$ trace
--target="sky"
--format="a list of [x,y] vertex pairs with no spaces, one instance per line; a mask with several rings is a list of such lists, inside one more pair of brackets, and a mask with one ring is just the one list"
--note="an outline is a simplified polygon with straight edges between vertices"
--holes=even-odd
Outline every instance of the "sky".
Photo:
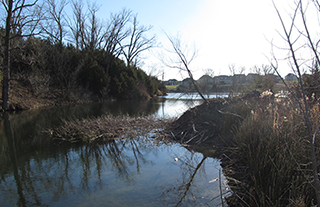
[[[159,76],[157,78],[166,80],[175,78],[181,80],[187,77],[187,74],[175,69],[164,66],[160,60],[171,46],[165,33],[171,36],[177,36],[179,34],[183,42],[188,45],[195,45],[198,52],[196,57],[189,65],[193,72],[194,78],[197,79],[201,77],[206,69],[210,68],[214,75],[230,75],[229,66],[233,64],[238,68],[245,67],[245,73],[250,73],[253,66],[268,65],[272,49],[271,42],[280,47],[284,47],[284,42],[282,41],[278,32],[282,32],[281,25],[271,0],[187,0],[128,0],[106,1],[98,0],[96,3],[101,6],[98,14],[101,19],[108,19],[111,12],[116,13],[123,8],[131,9],[133,13],[138,15],[138,20],[141,25],[150,26],[154,27],[149,31],[148,35],[155,35],[158,43],[157,47],[143,54],[143,58],[144,63],[141,67],[148,73]],[[279,8],[286,7],[286,12],[290,12],[289,0],[284,0],[276,3]],[[280,73],[284,76],[291,71],[286,63],[282,63],[280,68]],[[275,51],[276,54],[280,54],[279,59],[285,56],[284,51]]]

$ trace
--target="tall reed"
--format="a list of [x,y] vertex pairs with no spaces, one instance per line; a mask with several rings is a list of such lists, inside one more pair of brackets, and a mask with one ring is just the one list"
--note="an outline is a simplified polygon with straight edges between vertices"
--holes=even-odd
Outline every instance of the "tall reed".
[[[230,175],[234,181],[235,178],[239,182],[229,182],[235,194],[229,199],[229,203],[235,202],[242,203],[241,206],[308,206],[312,205],[315,198],[313,180],[313,175],[311,170],[309,142],[306,129],[304,123],[304,117],[298,106],[286,99],[279,99],[275,101],[271,96],[261,98],[251,112],[234,131],[233,141],[235,145],[234,155],[235,159],[237,175]],[[310,111],[314,128],[319,122],[319,103],[313,105]]]

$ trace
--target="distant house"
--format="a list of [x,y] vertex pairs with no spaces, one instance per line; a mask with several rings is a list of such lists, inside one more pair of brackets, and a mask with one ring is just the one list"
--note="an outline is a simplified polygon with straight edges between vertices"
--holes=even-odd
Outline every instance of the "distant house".
[[211,76],[207,75],[203,75],[202,77],[198,79],[197,83],[200,85],[212,85],[214,84],[214,80]]
[[249,73],[247,76],[246,81],[248,82],[258,80],[259,76],[259,74],[255,73]]
[[190,78],[188,78],[184,79],[181,83],[180,86],[187,88],[191,88],[192,84],[192,82]]
[[221,75],[219,76],[215,76],[213,79],[215,84],[220,85],[222,85],[231,84],[232,80],[232,77],[230,76],[225,75]]
[[207,75],[204,75],[200,78],[199,78],[197,82],[199,86],[202,91],[203,92],[207,92],[211,89],[214,84],[215,86],[214,81],[214,80],[211,76]]
[[296,75],[292,73],[290,73],[286,75],[285,78],[286,81],[297,81],[298,79]]
[[242,84],[246,82],[246,75],[244,74],[234,74],[233,78],[232,79],[233,82],[237,84]]
[[274,80],[275,83],[278,83],[282,80],[281,79],[278,75],[270,74],[268,75],[271,75]]
[[178,85],[182,82],[175,79],[170,79],[167,81],[165,81],[165,85]]

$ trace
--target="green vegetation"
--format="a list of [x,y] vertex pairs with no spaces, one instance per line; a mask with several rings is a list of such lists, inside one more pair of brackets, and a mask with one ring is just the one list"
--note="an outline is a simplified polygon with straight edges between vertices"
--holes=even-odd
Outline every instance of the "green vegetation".
[[166,85],[167,90],[170,92],[176,92],[179,85]]
[[[38,38],[31,37],[29,38],[20,40],[25,46],[23,50],[11,52],[11,73],[14,78],[29,88],[35,96],[44,97],[48,92],[58,90],[62,98],[66,101],[75,101],[73,99],[80,99],[84,94],[88,94],[93,100],[108,98],[127,99],[141,98],[146,99],[159,94],[159,90],[163,90],[160,82],[157,78],[149,76],[140,68],[133,66],[127,66],[124,61],[117,58],[105,51],[96,49],[92,51],[84,50],[78,50],[71,45],[63,46]],[[34,61],[30,64],[25,63]]]

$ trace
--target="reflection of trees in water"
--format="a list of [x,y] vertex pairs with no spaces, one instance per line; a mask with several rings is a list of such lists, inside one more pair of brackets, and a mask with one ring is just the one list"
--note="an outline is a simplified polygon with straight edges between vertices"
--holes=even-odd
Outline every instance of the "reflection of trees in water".
[[[15,134],[15,138],[17,145],[17,152],[23,154],[33,152],[41,153],[48,152],[48,156],[51,156],[55,149],[51,147],[52,143],[41,132],[46,129],[60,125],[62,119],[77,118],[82,118],[100,116],[103,114],[111,113],[118,114],[126,114],[135,115],[144,112],[144,114],[155,114],[159,108],[159,104],[154,104],[150,101],[124,101],[120,102],[110,101],[111,102],[85,104],[74,106],[64,106],[60,107],[36,109],[25,111],[10,115],[11,120],[10,120],[12,129]],[[6,164],[9,159],[5,150],[8,146],[4,130],[4,118],[3,115],[0,119],[0,164]]]
[[[0,120],[0,166],[6,166],[0,168],[0,191],[3,191],[3,183],[8,180],[7,176],[15,170],[15,166],[12,166],[12,156],[10,156],[14,149],[19,175],[25,181],[32,178],[32,176],[38,176],[42,183],[47,182],[44,187],[47,192],[50,186],[56,185],[57,197],[65,194],[64,191],[74,191],[75,186],[71,185],[70,172],[75,158],[69,153],[70,147],[52,147],[53,143],[42,134],[41,131],[59,124],[61,120],[70,117],[79,117],[98,116],[105,113],[109,113],[114,111],[119,114],[137,114],[143,111],[147,114],[155,113],[159,109],[159,105],[153,104],[149,101],[133,103],[127,102],[120,103],[116,102],[99,103],[87,104],[75,106],[68,106],[45,109],[37,109],[10,115],[11,120],[3,114]],[[144,158],[139,144],[133,142],[129,143],[121,141],[115,141],[102,146],[91,146],[74,148],[73,151],[78,153],[83,156],[76,163],[81,163],[83,175],[82,184],[84,188],[89,188],[87,178],[93,176],[92,167],[94,159],[95,174],[101,183],[101,175],[103,166],[107,166],[106,157],[110,155],[109,162],[114,163],[113,166],[118,172],[120,180],[132,180],[132,173],[128,172],[127,167],[132,165],[136,166],[138,173],[142,164],[148,164]],[[37,185],[35,181],[29,181],[23,185],[29,189],[33,189],[33,185]],[[9,135],[4,126],[9,123],[12,136],[12,140]],[[128,151],[130,149],[134,154],[134,158],[125,155],[124,150]],[[8,142],[13,141],[13,147]],[[43,170],[43,165],[47,166]],[[61,174],[62,170],[66,174]],[[51,174],[56,176],[54,179]],[[67,182],[69,185],[65,186]]]
[[23,189],[21,182],[21,179],[18,170],[16,153],[15,140],[14,142],[13,134],[10,121],[10,117],[8,113],[6,111],[4,114],[4,122],[5,134],[7,138],[8,147],[9,155],[11,160],[14,178],[16,184],[17,192],[19,196],[19,198],[17,202],[17,206],[26,206],[26,202],[24,198]]
[[[213,194],[210,195],[211,197],[206,196],[206,198],[202,197],[199,197],[199,191],[203,190],[204,186],[197,186],[197,178],[202,177],[206,177],[206,168],[205,164],[208,157],[202,156],[198,156],[193,152],[189,152],[190,154],[178,157],[176,164],[180,167],[182,174],[182,179],[177,181],[177,182],[164,190],[160,198],[165,202],[166,202],[171,206],[207,206],[213,196]],[[211,193],[211,188],[207,190]]]
[[72,147],[61,145],[59,151],[49,156],[45,153],[34,156],[25,155],[26,158],[18,161],[17,156],[18,153],[15,147],[15,138],[10,125],[10,118],[5,121],[6,131],[6,137],[8,144],[6,151],[10,153],[10,162],[12,166],[5,174],[0,175],[0,200],[5,201],[4,205],[23,206],[37,205],[39,206],[48,205],[52,202],[58,202],[73,195],[79,195],[88,196],[98,190],[104,188],[108,188],[108,184],[114,180],[113,175],[117,179],[129,184],[135,181],[135,175],[140,173],[140,169],[142,165],[153,165],[152,161],[147,159],[147,155],[151,149],[147,147],[151,144],[157,144],[152,142],[143,142],[136,139],[123,139],[115,140],[102,144],[95,144]]

